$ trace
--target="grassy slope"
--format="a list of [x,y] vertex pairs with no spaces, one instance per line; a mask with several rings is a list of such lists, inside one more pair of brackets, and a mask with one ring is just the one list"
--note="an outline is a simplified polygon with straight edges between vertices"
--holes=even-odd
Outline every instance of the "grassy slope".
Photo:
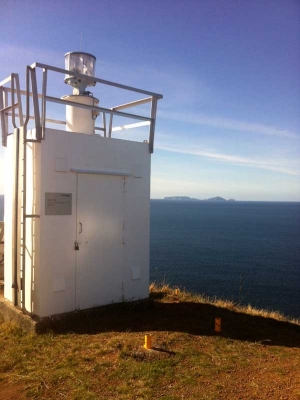
[[[11,323],[1,323],[0,328],[0,382],[1,398],[18,400],[26,397],[40,399],[222,399],[300,399],[300,321],[287,321],[281,315],[237,308],[234,304],[211,300],[181,292],[177,295],[168,287],[151,286],[151,301],[138,303],[124,303],[80,313],[61,320],[50,320],[41,327],[43,334],[32,336],[24,333]],[[151,333],[154,350],[148,351],[143,349],[144,333]],[[222,332],[218,336],[214,331],[214,319],[217,315],[222,318]]]

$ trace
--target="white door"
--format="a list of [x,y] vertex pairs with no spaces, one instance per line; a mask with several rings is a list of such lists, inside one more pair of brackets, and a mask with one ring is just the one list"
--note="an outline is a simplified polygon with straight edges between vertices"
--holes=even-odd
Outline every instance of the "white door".
[[76,253],[76,309],[84,309],[121,300],[122,296],[123,242],[123,212],[122,207],[125,194],[124,185],[124,178],[117,176],[90,174],[79,174],[77,189],[77,239],[79,249]]

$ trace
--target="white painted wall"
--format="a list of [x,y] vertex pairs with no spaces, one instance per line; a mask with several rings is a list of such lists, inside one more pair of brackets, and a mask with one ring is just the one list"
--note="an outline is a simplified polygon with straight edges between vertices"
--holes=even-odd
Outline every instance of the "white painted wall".
[[[27,219],[26,280],[26,309],[41,317],[125,300],[134,300],[147,297],[149,281],[149,214],[150,192],[150,156],[147,144],[63,131],[47,129],[45,139],[41,144],[31,142],[27,147],[27,214],[39,214],[41,218]],[[72,215],[45,215],[45,196],[47,192],[72,194]],[[5,265],[5,289],[9,285],[12,265],[8,261]],[[12,294],[8,287],[5,291],[5,297],[12,301]],[[8,206],[5,211],[6,221],[10,218],[11,211]],[[73,250],[76,239],[79,243],[79,251]],[[80,228],[79,221],[83,227],[83,232],[79,234]],[[11,194],[9,188],[5,194]]]

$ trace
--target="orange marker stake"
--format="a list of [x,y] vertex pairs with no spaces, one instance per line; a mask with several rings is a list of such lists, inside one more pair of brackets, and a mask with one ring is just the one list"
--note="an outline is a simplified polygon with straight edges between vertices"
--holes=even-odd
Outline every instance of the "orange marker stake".
[[215,332],[219,333],[220,331],[221,333],[221,319],[220,317],[216,317],[215,320]]
[[145,342],[144,347],[145,349],[150,350],[151,348],[151,334],[146,334],[145,337]]

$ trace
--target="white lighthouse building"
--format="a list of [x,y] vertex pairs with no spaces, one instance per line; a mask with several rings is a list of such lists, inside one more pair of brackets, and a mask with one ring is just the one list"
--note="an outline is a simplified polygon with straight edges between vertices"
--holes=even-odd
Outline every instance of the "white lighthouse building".
[[[149,275],[149,233],[150,175],[151,155],[153,151],[157,102],[162,96],[158,94],[100,79],[94,76],[96,58],[89,53],[73,52],[65,55],[66,67],[62,69],[38,63],[28,66],[26,70],[26,89],[21,91],[18,74],[12,74],[0,83],[0,106],[2,145],[6,147],[5,171],[4,250],[4,297],[26,313],[43,317],[116,302],[137,300],[148,297]],[[130,140],[115,137],[115,133],[129,128],[146,130],[144,140]],[[50,81],[59,77],[74,88],[71,95],[54,95],[55,88]],[[101,106],[101,91],[110,89],[120,93],[122,101],[118,104],[117,93],[113,103],[106,108]],[[65,120],[49,118],[55,104],[61,110],[59,116],[66,114]],[[96,99],[88,89],[100,91]],[[130,101],[123,103],[125,93],[129,95]],[[144,112],[147,104],[150,108],[147,116]],[[134,112],[128,113],[130,107]]]

